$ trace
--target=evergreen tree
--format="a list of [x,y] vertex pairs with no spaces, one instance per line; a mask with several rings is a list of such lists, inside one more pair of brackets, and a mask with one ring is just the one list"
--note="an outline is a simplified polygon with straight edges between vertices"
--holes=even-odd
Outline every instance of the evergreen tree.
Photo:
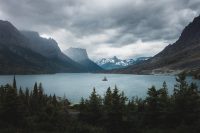
[[88,112],[87,106],[83,97],[82,96],[79,106],[80,115],[79,113],[79,119],[85,122],[88,120],[87,115],[87,110]]
[[155,86],[151,86],[153,87],[149,88],[147,93],[148,95],[146,99],[148,106],[149,111],[153,112],[157,110],[158,106],[158,94],[159,94],[156,89]]
[[146,99],[147,107],[146,116],[146,120],[145,120],[148,124],[149,126],[153,125],[157,125],[159,113],[160,109],[159,111],[159,93],[156,89],[155,86],[151,86],[153,87],[149,88],[147,93],[148,95]]
[[38,94],[41,98],[43,96],[43,92],[44,92],[42,85],[42,83],[39,83],[38,92]]
[[107,127],[109,132],[114,132],[121,131],[123,129],[122,126],[123,114],[125,110],[125,104],[126,98],[123,93],[123,92],[120,94],[118,89],[116,85],[112,93],[112,100],[111,100],[112,102],[110,110],[108,114],[108,123]]
[[30,100],[30,97],[29,90],[30,89],[26,88],[25,93],[25,97],[26,101],[25,99],[26,103],[26,106],[29,106],[30,102],[29,104]]
[[58,103],[57,100],[56,95],[54,93],[52,100],[52,104],[56,107]]
[[94,124],[98,123],[98,122],[102,115],[101,113],[102,111],[101,112],[102,101],[101,97],[97,94],[95,88],[93,88],[93,91],[90,96],[88,102],[89,102],[88,105],[88,109],[90,122]]
[[10,124],[17,127],[20,126],[21,126],[23,120],[23,116],[22,111],[20,107],[22,103],[21,104],[18,95],[17,97],[17,93],[16,89],[10,86],[6,86],[5,91],[6,91],[5,96],[5,102],[3,103],[2,112],[2,119],[3,119],[5,123]]
[[168,99],[168,91],[166,82],[164,80],[162,88],[159,90],[160,97],[166,100]]
[[14,74],[13,83],[13,88],[17,89],[16,81],[15,76]]
[[126,116],[129,121],[133,121],[135,116],[135,114],[137,110],[137,107],[134,96],[130,101],[129,99],[126,109]]
[[44,90],[43,91],[42,83],[40,83],[38,87],[38,104],[40,107],[41,109],[43,107],[45,103],[44,104],[45,100],[44,102],[45,98],[43,94]]
[[158,99],[160,111],[164,112],[167,111],[167,105],[168,107],[170,103],[168,93],[167,85],[165,81],[164,80],[162,88],[159,90],[158,89],[159,99]]
[[104,110],[109,112],[112,105],[112,101],[113,103],[112,98],[112,92],[110,87],[109,87],[106,92],[106,93],[104,97],[104,101],[103,101],[105,109]]
[[186,81],[186,77],[184,73],[181,74],[180,73],[176,79],[177,83],[175,86],[173,98],[174,98],[174,122],[179,123],[192,124],[197,120],[199,115],[198,116],[199,110],[199,95],[197,87],[194,83],[191,83],[191,85],[188,85]]
[[33,114],[40,112],[39,109],[40,111],[39,99],[38,94],[38,90],[37,81],[34,85],[33,91],[31,92],[30,99],[31,110]]
[[37,98],[38,94],[38,90],[37,81],[34,85],[33,93],[33,97],[36,98]]

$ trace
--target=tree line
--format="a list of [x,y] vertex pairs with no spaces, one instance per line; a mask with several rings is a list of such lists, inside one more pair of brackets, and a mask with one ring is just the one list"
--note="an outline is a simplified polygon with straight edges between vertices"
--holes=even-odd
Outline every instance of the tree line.
[[80,103],[79,110],[80,111],[79,120],[94,126],[95,127],[101,127],[105,132],[112,133],[170,133],[196,133],[200,132],[200,93],[196,84],[194,83],[188,84],[186,81],[186,77],[184,73],[179,75],[176,79],[176,85],[175,83],[173,94],[171,95],[168,94],[168,88],[166,82],[163,82],[163,86],[159,89],[154,86],[150,87],[147,92],[147,97],[143,99],[136,97],[129,99],[124,95],[124,93],[119,91],[116,86],[112,91],[109,87],[103,97],[102,97],[96,93],[95,88],[88,99],[82,99]]
[[[26,133],[44,133],[48,132],[57,133],[170,133],[198,133],[200,130],[200,93],[196,84],[192,83],[188,85],[185,74],[183,73],[176,78],[177,83],[175,84],[172,96],[168,94],[168,88],[166,82],[163,82],[163,86],[158,89],[154,86],[150,87],[147,92],[147,97],[142,99],[134,96],[132,99],[128,99],[123,92],[122,92],[115,86],[114,90],[109,87],[103,96],[101,96],[97,93],[95,87],[87,99],[81,98],[80,104],[74,105],[70,105],[69,101],[65,97],[61,98],[55,95],[49,95],[45,94],[41,83],[35,83],[33,89],[27,89],[17,88],[16,79],[14,77],[12,86],[8,84],[0,87],[0,132],[13,133],[13,132]],[[72,109],[79,113],[76,114],[70,113]]]
[[21,88],[18,89],[16,83],[15,76],[14,78],[12,86],[8,84],[0,87],[0,132],[9,132],[7,133],[14,132],[19,132],[19,133],[23,132],[27,133],[28,132],[36,132],[40,131],[45,132],[61,132],[65,131],[67,126],[66,125],[68,122],[69,118],[68,113],[66,107],[67,107],[69,103],[67,99],[60,99],[59,101],[55,94],[53,96],[45,94],[41,83],[38,85],[36,82],[32,90],[30,90],[27,88],[24,90]]

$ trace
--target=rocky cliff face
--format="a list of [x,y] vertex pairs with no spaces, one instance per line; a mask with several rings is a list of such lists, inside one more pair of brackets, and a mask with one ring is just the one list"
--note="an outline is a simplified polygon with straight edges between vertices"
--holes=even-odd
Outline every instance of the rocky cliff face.
[[89,59],[87,53],[86,49],[78,48],[70,48],[64,51],[64,53],[69,57],[75,61],[79,62],[80,61]]
[[91,60],[89,59],[86,49],[76,48],[70,48],[66,50],[65,49],[64,53],[73,60],[82,65],[86,68],[88,72],[95,72],[100,71],[103,69]]

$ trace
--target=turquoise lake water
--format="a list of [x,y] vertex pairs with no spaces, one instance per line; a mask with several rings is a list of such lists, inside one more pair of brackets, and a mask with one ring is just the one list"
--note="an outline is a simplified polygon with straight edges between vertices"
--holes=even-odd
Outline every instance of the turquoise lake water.
[[[87,98],[90,94],[91,93],[93,88],[95,87],[97,92],[101,95],[104,95],[105,92],[108,87],[114,88],[115,84],[121,91],[124,91],[126,96],[130,98],[134,96],[137,96],[143,98],[146,96],[147,89],[153,85],[155,85],[159,89],[162,85],[163,81],[167,81],[168,88],[170,95],[173,91],[174,85],[176,83],[175,78],[175,76],[168,76],[144,75],[140,75],[118,74],[102,74],[82,73],[61,73],[57,74],[53,74],[33,75],[16,75],[16,79],[18,87],[20,87],[21,86],[24,90],[27,86],[29,88],[33,88],[34,83],[37,82],[41,82],[43,86],[44,90],[47,94],[55,94],[62,97],[65,94],[68,99],[73,103],[77,103],[80,101],[81,97]],[[7,83],[12,83],[13,79],[13,75],[4,75],[0,76],[0,84],[3,85]],[[188,82],[194,81],[195,82],[200,86],[200,81],[196,80],[192,80],[192,79],[193,78],[189,77],[187,78]],[[108,80],[109,81],[102,81],[103,77],[106,76]]]

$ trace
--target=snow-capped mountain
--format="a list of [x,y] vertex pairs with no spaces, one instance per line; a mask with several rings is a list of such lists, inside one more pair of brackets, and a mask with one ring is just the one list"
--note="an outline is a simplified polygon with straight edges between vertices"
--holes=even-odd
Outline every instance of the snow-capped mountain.
[[136,59],[130,59],[122,60],[118,58],[115,56],[111,58],[103,58],[95,62],[98,64],[98,65],[107,70],[117,69],[127,67],[127,66],[136,64],[145,60],[147,60],[151,57],[140,57]]

